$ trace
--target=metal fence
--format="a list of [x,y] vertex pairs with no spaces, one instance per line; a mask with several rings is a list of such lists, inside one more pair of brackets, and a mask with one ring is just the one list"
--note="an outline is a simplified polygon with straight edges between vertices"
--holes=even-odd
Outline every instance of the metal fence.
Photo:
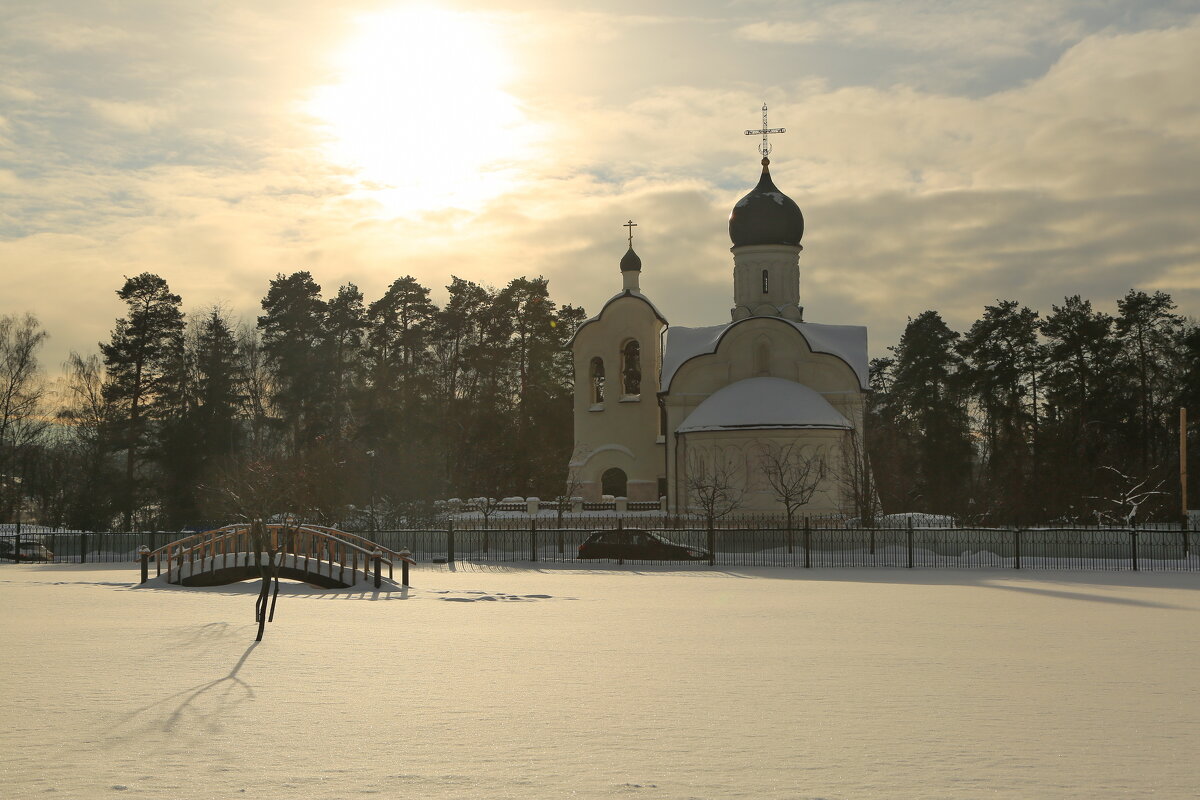
[[[588,524],[559,527],[527,518],[522,527],[507,523],[502,529],[453,526],[359,532],[390,550],[409,550],[417,562],[578,562],[578,548],[593,531],[636,526],[683,546],[711,551],[714,566],[953,568],[1200,571],[1200,557],[1194,545],[1199,532],[1177,524],[1131,528],[1066,527],[1013,528],[979,527],[835,528],[791,527],[776,522],[709,530],[701,523],[660,520],[590,520]],[[60,563],[135,561],[141,544],[154,549],[181,537],[173,532],[107,533],[60,532],[0,536],[0,561],[43,559]]]
[[[173,532],[93,532],[59,531],[0,535],[0,563],[17,560],[34,562],[47,561],[58,563],[123,562],[137,560],[137,549],[144,544],[153,549],[187,535]],[[19,560],[13,557],[14,553],[20,554]]]

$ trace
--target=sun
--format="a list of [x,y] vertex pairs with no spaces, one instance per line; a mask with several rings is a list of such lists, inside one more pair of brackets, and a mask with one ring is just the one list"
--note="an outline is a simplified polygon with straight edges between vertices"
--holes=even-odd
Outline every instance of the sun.
[[404,6],[358,18],[356,34],[335,57],[338,82],[317,89],[306,108],[328,129],[327,153],[331,160],[356,170],[359,188],[373,197],[388,212],[398,215],[449,208],[474,209],[514,185],[521,161],[528,157],[533,127],[528,122],[517,99],[506,90],[516,71],[498,25],[485,16],[430,6]]

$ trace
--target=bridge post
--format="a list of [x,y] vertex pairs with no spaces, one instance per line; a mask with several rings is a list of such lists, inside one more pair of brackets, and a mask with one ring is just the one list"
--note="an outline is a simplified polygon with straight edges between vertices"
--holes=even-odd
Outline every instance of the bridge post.
[[374,563],[374,584],[375,588],[380,588],[382,576],[381,571],[381,563],[383,554],[380,549],[376,549],[372,555]]
[[141,573],[141,583],[144,583],[148,581],[148,567],[150,548],[144,544],[138,548],[138,554],[140,559]]
[[398,555],[401,557],[402,571],[402,586],[409,587],[409,559],[411,556],[411,552],[406,549],[399,551]]

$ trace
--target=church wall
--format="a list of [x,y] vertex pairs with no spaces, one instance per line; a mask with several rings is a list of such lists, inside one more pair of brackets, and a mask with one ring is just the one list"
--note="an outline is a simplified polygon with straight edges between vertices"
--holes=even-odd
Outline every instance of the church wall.
[[[627,496],[632,500],[657,500],[659,476],[665,476],[664,447],[659,436],[659,410],[656,393],[661,366],[660,335],[664,327],[649,304],[633,296],[617,297],[603,309],[599,318],[580,329],[572,345],[575,373],[574,417],[575,448],[570,468],[577,477],[579,495],[589,500],[601,499],[603,473],[610,468],[622,469],[627,479]],[[622,348],[631,338],[639,343],[641,367],[640,391],[636,396],[622,392]],[[603,360],[605,371],[604,402],[593,403],[591,372],[592,359],[597,357]]]
[[[811,429],[769,429],[752,431],[711,431],[687,433],[678,437],[679,470],[682,474],[700,458],[708,465],[727,463],[737,467],[733,483],[742,498],[734,514],[756,513],[781,514],[786,512],[766,477],[764,449],[772,449],[777,453],[790,446],[793,453],[824,458],[828,475],[820,481],[810,501],[797,513],[801,516],[832,516],[851,513],[843,497],[841,485],[847,432],[843,430]],[[681,500],[678,506],[673,502],[672,507],[682,511],[689,505],[693,514],[699,511],[690,495],[686,478],[681,477],[673,495]]]

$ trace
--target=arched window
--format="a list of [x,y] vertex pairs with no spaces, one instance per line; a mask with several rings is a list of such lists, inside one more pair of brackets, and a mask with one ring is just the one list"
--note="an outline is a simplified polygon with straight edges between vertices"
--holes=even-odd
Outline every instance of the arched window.
[[605,373],[603,361],[598,357],[594,357],[591,362],[590,376],[592,401],[593,404],[600,404],[604,402],[604,393]]
[[762,282],[762,292],[766,295],[769,291],[769,273],[767,269],[763,269],[761,274]]
[[603,473],[601,478],[602,490],[602,494],[617,497],[623,497],[627,496],[627,477],[623,470],[616,468],[610,468]]
[[640,346],[636,340],[630,340],[624,347],[622,351],[622,367],[623,395],[630,396],[640,395],[641,372],[640,367]]

